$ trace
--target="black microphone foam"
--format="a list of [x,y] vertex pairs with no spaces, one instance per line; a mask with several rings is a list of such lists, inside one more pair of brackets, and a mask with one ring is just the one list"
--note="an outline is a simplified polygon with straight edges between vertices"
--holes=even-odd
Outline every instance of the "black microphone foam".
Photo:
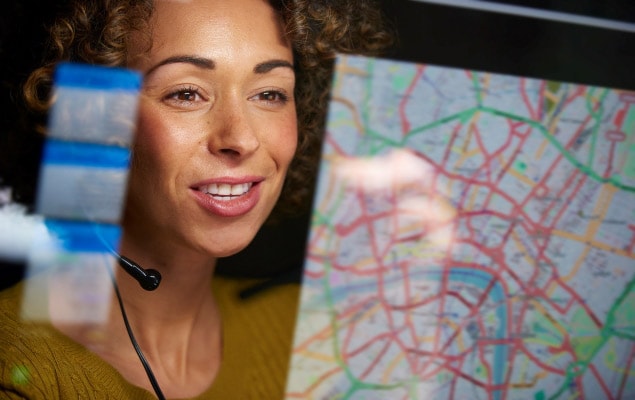
[[152,291],[158,288],[161,280],[161,274],[157,270],[151,269],[144,269],[133,261],[126,257],[118,254],[118,264],[135,279],[137,280],[142,288],[148,291]]

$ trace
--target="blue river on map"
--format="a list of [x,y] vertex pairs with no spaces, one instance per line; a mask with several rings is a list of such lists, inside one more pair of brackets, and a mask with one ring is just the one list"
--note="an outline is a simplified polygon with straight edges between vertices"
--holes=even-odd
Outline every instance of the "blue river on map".
[[[472,285],[482,290],[487,288],[495,277],[485,271],[466,268],[451,267],[448,276],[450,281]],[[339,304],[352,294],[373,293],[377,293],[377,285],[376,280],[362,280],[358,278],[354,278],[352,283],[331,288],[331,296],[334,304]],[[507,338],[506,328],[507,324],[507,304],[504,291],[499,281],[491,285],[488,295],[491,301],[496,305],[496,314],[500,322],[494,338],[499,339]],[[503,385],[505,372],[508,370],[507,365],[508,349],[507,345],[493,345],[494,349],[493,385]],[[440,282],[445,271],[440,267],[426,267],[425,270],[410,269],[409,277],[415,279],[426,279]],[[400,276],[390,277],[383,282],[388,285],[398,284],[403,280]],[[323,279],[305,279],[305,284],[315,286],[323,284]],[[494,400],[501,399],[501,390],[492,391]]]

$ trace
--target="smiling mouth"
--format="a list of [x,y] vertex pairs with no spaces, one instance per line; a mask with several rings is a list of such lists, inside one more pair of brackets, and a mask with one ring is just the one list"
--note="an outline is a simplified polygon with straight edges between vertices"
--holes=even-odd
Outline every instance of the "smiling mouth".
[[198,190],[217,199],[226,201],[230,200],[235,199],[249,192],[253,185],[253,181],[248,183],[236,184],[228,184],[222,183],[220,184],[214,183],[207,185],[200,186]]

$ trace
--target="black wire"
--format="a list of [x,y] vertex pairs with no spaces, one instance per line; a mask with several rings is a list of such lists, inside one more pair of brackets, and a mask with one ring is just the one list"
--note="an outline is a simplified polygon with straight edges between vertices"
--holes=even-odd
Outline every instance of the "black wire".
[[[131,327],[129,323],[123,302],[116,280],[115,275],[111,268],[107,268],[111,279],[121,312],[128,336],[137,354],[156,395],[159,400],[165,400],[165,396],[163,394],[151,368],[140,347],[134,335]],[[114,256],[118,258],[120,257],[118,253],[108,245],[101,234],[97,225],[93,224],[95,231],[95,233],[99,239]]]
[[143,353],[135,338],[129,323],[125,310],[121,295],[114,277],[111,270],[111,276],[114,288],[118,301],[125,326],[131,342],[144,368],[150,382],[159,400],[166,400],[155,377],[148,362],[143,354]]

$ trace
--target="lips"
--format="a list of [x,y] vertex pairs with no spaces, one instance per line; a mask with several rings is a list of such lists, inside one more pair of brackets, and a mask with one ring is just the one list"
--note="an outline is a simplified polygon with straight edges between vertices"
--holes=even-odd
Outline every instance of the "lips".
[[252,178],[228,179],[230,178],[197,184],[191,187],[191,191],[197,203],[206,211],[214,215],[224,217],[235,217],[243,215],[252,210],[257,204],[260,198],[260,184],[263,178]]

